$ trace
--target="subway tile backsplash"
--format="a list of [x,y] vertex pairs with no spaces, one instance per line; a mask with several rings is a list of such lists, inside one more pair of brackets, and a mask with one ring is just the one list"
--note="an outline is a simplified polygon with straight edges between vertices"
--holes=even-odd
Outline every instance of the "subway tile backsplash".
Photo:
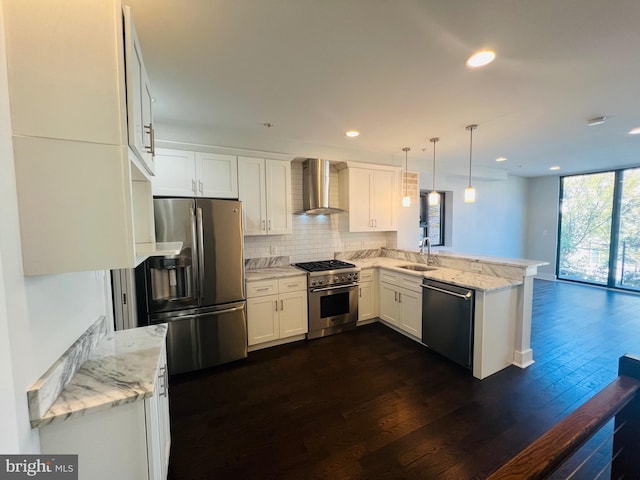
[[[246,259],[253,258],[284,256],[289,256],[292,263],[334,258],[334,252],[357,250],[376,249],[382,247],[395,248],[396,238],[396,232],[378,232],[352,233],[340,230],[340,216],[345,214],[322,215],[318,216],[299,215],[293,214],[293,233],[289,235],[259,236],[245,236],[244,255]],[[292,182],[292,212],[301,211],[303,207],[302,194],[302,162],[292,162],[291,168]],[[339,206],[338,172],[332,165],[330,176],[330,206]]]

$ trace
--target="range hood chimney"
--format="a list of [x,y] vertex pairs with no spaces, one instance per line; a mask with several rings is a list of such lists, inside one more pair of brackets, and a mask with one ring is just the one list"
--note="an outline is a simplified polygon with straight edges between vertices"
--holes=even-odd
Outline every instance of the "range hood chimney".
[[300,214],[316,215],[327,214],[343,213],[344,210],[329,206],[330,166],[329,160],[309,158],[303,161],[303,210]]

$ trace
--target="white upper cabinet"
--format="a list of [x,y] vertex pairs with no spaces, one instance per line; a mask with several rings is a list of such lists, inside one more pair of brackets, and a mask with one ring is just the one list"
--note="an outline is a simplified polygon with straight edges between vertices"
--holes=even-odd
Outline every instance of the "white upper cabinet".
[[7,50],[7,65],[24,271],[25,275],[46,274],[134,267],[141,257],[136,255],[141,243],[149,250],[156,250],[152,221],[153,215],[149,182],[149,173],[142,163],[130,160],[128,142],[125,73],[125,46],[122,4],[117,0],[90,2],[83,0],[68,0],[61,2],[7,0],[3,2]]
[[385,231],[397,231],[397,220],[396,209],[398,201],[398,176],[394,167],[361,168],[351,166],[340,171],[340,195],[341,207],[348,211],[348,230],[352,232]]
[[248,236],[255,235],[273,235],[290,234],[292,230],[291,205],[291,166],[289,161],[274,160],[249,157],[238,157],[238,192],[239,198],[243,203],[244,225],[244,234]]
[[158,148],[155,159],[156,169],[156,174],[153,180],[153,194],[163,196],[183,196],[190,197],[195,196],[211,198],[238,198],[237,156],[231,155]]
[[128,137],[129,145],[149,173],[154,175],[154,135],[152,105],[152,96],[148,77],[145,68],[141,49],[129,7],[124,7],[124,22],[125,38],[127,107],[128,121]]
[[232,155],[220,154],[196,152],[196,172],[198,196],[217,198],[238,198],[237,156]]
[[162,149],[158,148],[155,158],[156,173],[152,181],[153,195],[174,196],[195,196],[197,191],[196,178],[196,171],[195,152],[176,150]]

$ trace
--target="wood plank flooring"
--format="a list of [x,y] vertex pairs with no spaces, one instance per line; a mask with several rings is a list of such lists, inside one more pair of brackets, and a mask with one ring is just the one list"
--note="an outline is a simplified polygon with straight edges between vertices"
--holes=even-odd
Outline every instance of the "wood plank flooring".
[[640,296],[567,283],[535,281],[531,343],[536,363],[524,371],[512,366],[480,382],[467,371],[381,324],[372,324],[344,334],[252,352],[247,359],[232,364],[170,379],[170,398],[172,438],[170,478],[174,480],[193,479],[450,479],[483,478],[616,377],[618,358],[625,353],[640,354]]

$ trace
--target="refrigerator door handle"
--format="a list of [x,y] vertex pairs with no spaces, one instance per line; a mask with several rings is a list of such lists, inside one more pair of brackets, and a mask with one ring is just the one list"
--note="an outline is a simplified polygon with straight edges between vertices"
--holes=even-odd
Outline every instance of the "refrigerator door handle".
[[[195,261],[192,270],[192,280],[196,290],[195,295],[196,299],[200,297],[200,292],[202,288],[201,282],[199,281],[199,277],[200,265],[195,265]],[[194,207],[190,207],[191,219],[191,245],[196,246],[197,233],[197,229],[196,212]],[[196,249],[192,248],[191,255],[193,260],[195,250]]]
[[175,321],[179,321],[192,319],[199,318],[205,316],[214,316],[231,313],[238,311],[241,311],[245,309],[244,305],[221,310],[213,311],[209,312],[197,313],[186,315],[176,316],[172,318],[168,319],[162,319],[154,320],[150,322],[151,324],[168,323]]
[[197,208],[197,222],[198,244],[197,244],[199,264],[198,267],[198,280],[200,298],[203,299],[204,297],[204,271],[205,259],[204,242],[203,219],[202,208]]

